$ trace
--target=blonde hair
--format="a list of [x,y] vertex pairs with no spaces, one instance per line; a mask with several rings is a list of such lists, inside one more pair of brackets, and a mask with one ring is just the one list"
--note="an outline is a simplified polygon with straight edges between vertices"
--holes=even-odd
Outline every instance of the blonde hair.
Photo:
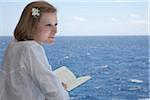
[[[24,9],[22,13],[19,21],[14,31],[14,36],[16,40],[20,41],[33,40],[33,35],[35,34],[36,26],[38,23],[41,17],[42,13],[56,13],[57,11],[57,9],[52,5],[45,1],[35,1],[30,3],[24,8]],[[35,8],[39,10],[40,15],[36,17],[32,15],[32,9]]]

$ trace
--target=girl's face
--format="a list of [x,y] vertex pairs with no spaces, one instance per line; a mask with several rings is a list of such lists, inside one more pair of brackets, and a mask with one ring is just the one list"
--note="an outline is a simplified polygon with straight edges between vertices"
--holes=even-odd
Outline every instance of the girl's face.
[[55,35],[57,31],[57,18],[56,13],[43,13],[41,16],[40,20],[36,28],[36,29],[35,33],[34,38],[36,41],[41,43],[42,42],[50,43],[54,42]]

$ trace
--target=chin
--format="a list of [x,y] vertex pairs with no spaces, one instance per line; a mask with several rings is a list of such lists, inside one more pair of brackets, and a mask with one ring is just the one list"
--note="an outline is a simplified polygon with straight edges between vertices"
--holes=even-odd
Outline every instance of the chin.
[[50,43],[54,43],[54,40],[50,39],[52,40],[48,40],[47,43],[52,44]]

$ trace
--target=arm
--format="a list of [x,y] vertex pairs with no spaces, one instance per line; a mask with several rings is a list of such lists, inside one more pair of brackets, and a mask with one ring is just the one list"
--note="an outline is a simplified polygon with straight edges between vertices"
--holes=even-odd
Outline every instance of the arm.
[[55,75],[53,73],[46,57],[44,49],[40,46],[34,46],[36,47],[32,47],[28,49],[27,50],[25,56],[27,57],[26,60],[28,64],[27,71],[30,75],[35,84],[41,91],[45,96],[46,98],[46,100],[69,100],[69,97],[67,91],[65,91],[61,84],[57,79]]

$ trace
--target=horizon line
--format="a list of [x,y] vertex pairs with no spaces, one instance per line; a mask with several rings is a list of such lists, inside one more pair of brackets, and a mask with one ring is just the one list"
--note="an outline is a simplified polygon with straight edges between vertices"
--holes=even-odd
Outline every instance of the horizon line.
[[[99,36],[97,37],[104,36],[150,36],[150,34],[146,34],[148,35],[60,35],[55,37],[55,38],[60,37],[96,37]],[[13,37],[15,36],[9,35],[0,35],[0,37]]]
[[[47,2],[54,2],[52,3],[58,2],[56,3],[63,2],[70,2],[68,3],[74,2],[78,2],[82,3],[89,2],[98,2],[111,3],[133,3],[137,2],[142,3],[143,2],[144,3],[148,3],[148,0],[144,1],[125,1],[127,0],[122,1],[118,0],[114,1],[96,1],[98,0],[88,1],[89,0],[84,1],[80,0],[82,1],[74,1],[76,0],[72,1],[67,0],[65,1],[51,1],[47,0]],[[14,0],[10,1],[6,1],[2,0],[4,1],[0,1],[0,3],[8,3],[6,2],[11,3],[15,2],[13,3],[20,2],[27,3],[28,2],[32,2],[30,1],[14,1],[16,0],[12,1]]]

